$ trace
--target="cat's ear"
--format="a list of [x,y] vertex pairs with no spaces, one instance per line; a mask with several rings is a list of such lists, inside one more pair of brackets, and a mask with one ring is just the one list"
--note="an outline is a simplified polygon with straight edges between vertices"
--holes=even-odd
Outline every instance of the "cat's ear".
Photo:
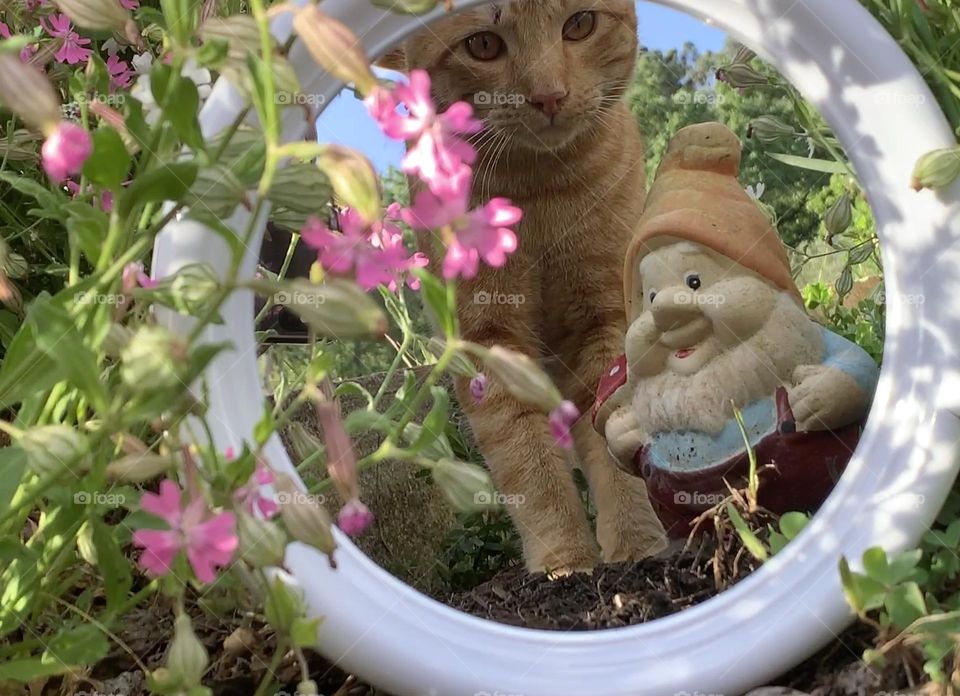
[[374,61],[374,65],[381,68],[401,72],[405,72],[407,67],[406,62],[405,50],[402,45],[392,49],[378,59]]

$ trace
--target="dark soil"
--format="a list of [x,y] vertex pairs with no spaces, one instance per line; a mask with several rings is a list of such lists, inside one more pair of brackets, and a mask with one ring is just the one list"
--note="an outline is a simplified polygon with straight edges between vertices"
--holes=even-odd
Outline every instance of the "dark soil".
[[709,555],[684,552],[674,558],[649,558],[637,563],[614,564],[600,567],[593,574],[578,574],[552,579],[543,574],[529,574],[521,567],[510,569],[470,591],[448,598],[447,603],[457,609],[483,618],[521,627],[562,630],[585,630],[628,626],[664,617],[705,600],[716,594]]

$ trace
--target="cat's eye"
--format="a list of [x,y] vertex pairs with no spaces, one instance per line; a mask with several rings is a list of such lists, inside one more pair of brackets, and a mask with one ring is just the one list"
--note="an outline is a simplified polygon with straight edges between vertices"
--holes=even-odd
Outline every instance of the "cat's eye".
[[593,33],[596,25],[596,13],[593,11],[580,11],[571,16],[564,25],[562,33],[563,39],[569,41],[579,41],[585,39]]
[[477,60],[484,61],[489,61],[498,58],[503,52],[505,48],[505,44],[502,38],[494,32],[484,31],[469,36],[465,41],[465,47],[469,55]]

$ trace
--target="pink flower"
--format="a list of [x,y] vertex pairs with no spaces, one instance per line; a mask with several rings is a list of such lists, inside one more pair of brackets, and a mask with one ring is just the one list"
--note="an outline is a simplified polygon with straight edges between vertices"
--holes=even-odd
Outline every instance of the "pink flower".
[[144,270],[143,264],[139,262],[131,262],[126,265],[122,272],[122,287],[124,292],[127,293],[139,286],[146,289],[154,288],[157,284],[157,281],[152,279],[147,276]]
[[176,557],[181,551],[185,552],[196,576],[201,582],[208,583],[215,579],[215,568],[224,566],[230,562],[238,545],[238,539],[235,533],[235,519],[233,513],[227,512],[212,515],[202,498],[193,498],[184,508],[181,504],[181,490],[173,481],[165,480],[160,484],[159,494],[144,493],[141,499],[141,506],[143,510],[164,520],[170,526],[168,530],[139,529],[133,533],[133,544],[144,548],[139,564],[152,575],[161,576],[169,573]]
[[90,43],[90,39],[82,37],[75,32],[67,16],[63,14],[53,14],[45,19],[40,19],[40,24],[52,37],[62,39],[62,45],[55,55],[56,62],[73,64],[86,62],[93,51],[87,47]]
[[352,499],[345,504],[338,513],[337,518],[337,525],[343,532],[350,536],[358,536],[368,528],[373,521],[374,517],[372,513],[365,504],[358,499]]
[[75,174],[79,173],[84,163],[91,153],[92,149],[92,141],[87,131],[77,124],[67,121],[61,121],[52,135],[46,139],[41,149],[43,167],[52,180],[58,183]]
[[119,4],[125,9],[132,11],[139,7],[139,0],[119,0]]
[[[451,179],[458,180],[469,176],[469,165],[474,162],[476,155],[474,148],[458,136],[478,133],[483,129],[482,122],[474,118],[472,107],[465,102],[456,102],[443,113],[438,115],[430,91],[431,82],[428,74],[422,70],[412,70],[408,84],[397,85],[392,92],[378,86],[365,100],[369,111],[387,136],[398,140],[415,141],[409,148],[402,162],[402,169],[405,173],[417,175],[439,196],[451,190]],[[405,107],[406,114],[397,110],[399,106]]]
[[263,494],[262,487],[273,483],[275,479],[272,469],[258,461],[254,472],[247,483],[235,491],[234,499],[243,506],[246,511],[252,515],[258,514],[264,519],[271,519],[279,510],[279,505],[272,499]]
[[482,402],[486,394],[488,383],[488,378],[482,373],[478,373],[469,381],[469,390],[474,402],[478,404]]
[[507,256],[517,249],[517,237],[508,226],[515,224],[522,218],[522,211],[505,198],[494,198],[481,208],[468,211],[470,181],[468,177],[446,196],[441,196],[429,191],[418,192],[412,207],[402,211],[403,220],[414,229],[427,230],[451,227],[454,236],[447,242],[447,250],[442,266],[443,277],[449,280],[458,276],[470,279],[476,275],[481,260],[493,267],[504,266]]
[[129,64],[120,59],[118,55],[114,54],[108,57],[106,61],[106,65],[110,78],[111,86],[116,89],[121,89],[129,86],[135,73],[130,67]]
[[[113,205],[113,194],[109,191],[104,191],[100,193],[99,200],[99,206],[103,211],[108,213],[112,211]],[[65,186],[70,193],[72,197],[76,198],[80,193],[80,185],[74,180],[70,179],[65,182]]]
[[427,260],[422,255],[411,255],[403,244],[401,231],[393,225],[377,222],[367,225],[356,211],[347,208],[338,217],[342,233],[331,232],[318,218],[309,218],[300,235],[309,247],[318,250],[318,259],[323,268],[337,274],[345,274],[354,271],[357,282],[368,291],[382,284],[396,290],[399,274],[413,267],[425,265]]
[[574,424],[578,419],[580,415],[579,411],[573,403],[567,400],[563,400],[549,415],[548,420],[551,432],[557,443],[561,447],[565,449],[570,449],[573,445],[573,439],[570,431]]

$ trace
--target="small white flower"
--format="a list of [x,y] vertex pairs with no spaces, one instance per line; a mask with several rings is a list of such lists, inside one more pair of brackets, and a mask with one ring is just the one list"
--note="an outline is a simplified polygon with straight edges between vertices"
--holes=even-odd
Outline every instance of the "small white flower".
[[196,84],[201,102],[208,97],[212,89],[211,82],[211,73],[205,68],[200,68],[192,58],[191,58],[186,61],[182,70],[181,75],[190,79]]
[[101,46],[101,51],[106,53],[108,55],[114,55],[119,51],[119,47],[116,41],[112,37],[103,42]]
[[765,186],[764,182],[760,181],[755,185],[748,185],[745,189],[745,191],[750,198],[754,200],[759,201],[763,194],[765,190]]
[[806,138],[808,149],[808,158],[814,157],[815,149],[815,143],[812,137]]
[[157,123],[161,114],[161,110],[156,102],[152,93],[149,74],[142,74],[137,79],[130,91],[131,96],[136,99],[141,103],[145,120],[148,125],[153,126]]
[[131,60],[131,64],[136,73],[143,75],[149,73],[154,59],[154,56],[149,52],[145,52],[135,56]]

